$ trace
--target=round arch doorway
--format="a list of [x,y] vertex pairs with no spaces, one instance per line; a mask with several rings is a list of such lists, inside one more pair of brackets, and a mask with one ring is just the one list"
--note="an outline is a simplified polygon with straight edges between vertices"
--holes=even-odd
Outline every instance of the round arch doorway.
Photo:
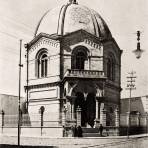
[[78,106],[81,108],[81,126],[86,127],[87,124],[91,126],[92,127],[94,126],[94,122],[96,113],[96,107],[95,94],[93,93],[89,93],[86,98],[86,101],[83,94],[84,93],[78,92],[76,93],[76,97],[74,105],[74,110],[76,114],[76,110]]
[[95,94],[94,93],[90,93],[87,95],[86,102],[86,106],[87,120],[88,126],[89,124],[92,128],[94,126],[94,122],[96,117],[96,101]]

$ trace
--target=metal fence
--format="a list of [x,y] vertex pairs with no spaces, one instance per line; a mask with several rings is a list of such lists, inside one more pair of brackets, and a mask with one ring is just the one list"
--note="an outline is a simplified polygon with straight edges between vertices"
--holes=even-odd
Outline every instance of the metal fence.
[[[50,126],[49,127],[55,126],[53,127],[59,126],[60,122],[60,120],[56,120],[59,118],[59,114],[57,113],[52,113],[52,116],[50,116],[47,114],[42,115],[40,114],[22,114],[20,117],[20,125],[23,126],[29,126],[38,127],[42,126],[46,127]],[[18,125],[18,121],[19,117],[18,115],[1,115],[0,120],[0,125],[4,127],[16,127]]]
[[[69,112],[68,116],[66,113],[64,118],[62,115],[62,113],[53,113],[49,115],[48,113],[42,115],[38,113],[35,114],[22,114],[20,117],[20,125],[23,126],[33,126],[35,127],[42,126],[46,127],[51,126],[57,126],[62,125],[62,122],[66,122],[64,123],[67,124],[71,121],[71,118],[76,124],[76,115],[72,114],[71,116]],[[148,116],[144,115],[132,115],[128,116],[127,114],[120,114],[120,126],[122,126],[127,127],[130,123],[130,126],[143,127],[147,127],[148,123]],[[18,115],[10,115],[0,114],[0,126],[17,126],[18,122]]]

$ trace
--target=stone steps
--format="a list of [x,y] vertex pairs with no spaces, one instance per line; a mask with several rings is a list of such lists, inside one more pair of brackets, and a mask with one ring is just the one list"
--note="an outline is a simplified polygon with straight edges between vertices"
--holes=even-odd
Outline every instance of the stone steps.
[[99,129],[97,128],[82,128],[83,133],[83,137],[100,137]]

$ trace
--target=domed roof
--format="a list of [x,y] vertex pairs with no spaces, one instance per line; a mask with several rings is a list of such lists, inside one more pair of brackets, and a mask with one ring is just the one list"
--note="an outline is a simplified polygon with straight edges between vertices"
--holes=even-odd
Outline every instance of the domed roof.
[[69,0],[71,1],[67,4],[60,7],[57,7],[45,13],[38,24],[38,25],[35,32],[35,36],[39,34],[40,33],[45,33],[51,35],[51,34],[64,35],[81,29],[86,31],[91,34],[101,38],[106,39],[111,38],[112,36],[108,27],[105,22],[99,14],[95,11],[84,6],[80,5],[77,2],[76,4],[76,0]]

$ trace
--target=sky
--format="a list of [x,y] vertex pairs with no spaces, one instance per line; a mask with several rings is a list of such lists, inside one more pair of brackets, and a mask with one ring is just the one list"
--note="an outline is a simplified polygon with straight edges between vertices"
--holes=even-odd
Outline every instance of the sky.
[[[95,10],[100,14],[107,24],[111,32],[117,43],[123,52],[121,62],[121,84],[122,90],[121,94],[122,98],[129,97],[129,91],[126,90],[127,80],[128,72],[135,71],[136,81],[136,90],[133,89],[132,96],[141,96],[148,95],[148,61],[147,63],[148,55],[148,1],[146,0],[77,0],[79,4],[81,4]],[[19,40],[22,39],[24,44],[32,40],[33,38],[35,29],[39,21],[42,16],[46,11],[55,7],[62,4],[66,4],[69,0],[0,0],[0,94],[5,94],[18,95],[18,89],[19,84],[18,80],[19,76],[19,66],[18,68],[19,60]],[[132,51],[136,49],[136,33],[137,29],[141,31],[141,49],[145,50],[142,55],[141,59],[136,59],[136,58]],[[21,95],[25,97],[24,89],[23,87],[26,83],[26,76],[25,69],[26,71],[25,56],[25,50],[23,45],[22,47],[22,63],[23,63],[21,83],[22,88]]]

